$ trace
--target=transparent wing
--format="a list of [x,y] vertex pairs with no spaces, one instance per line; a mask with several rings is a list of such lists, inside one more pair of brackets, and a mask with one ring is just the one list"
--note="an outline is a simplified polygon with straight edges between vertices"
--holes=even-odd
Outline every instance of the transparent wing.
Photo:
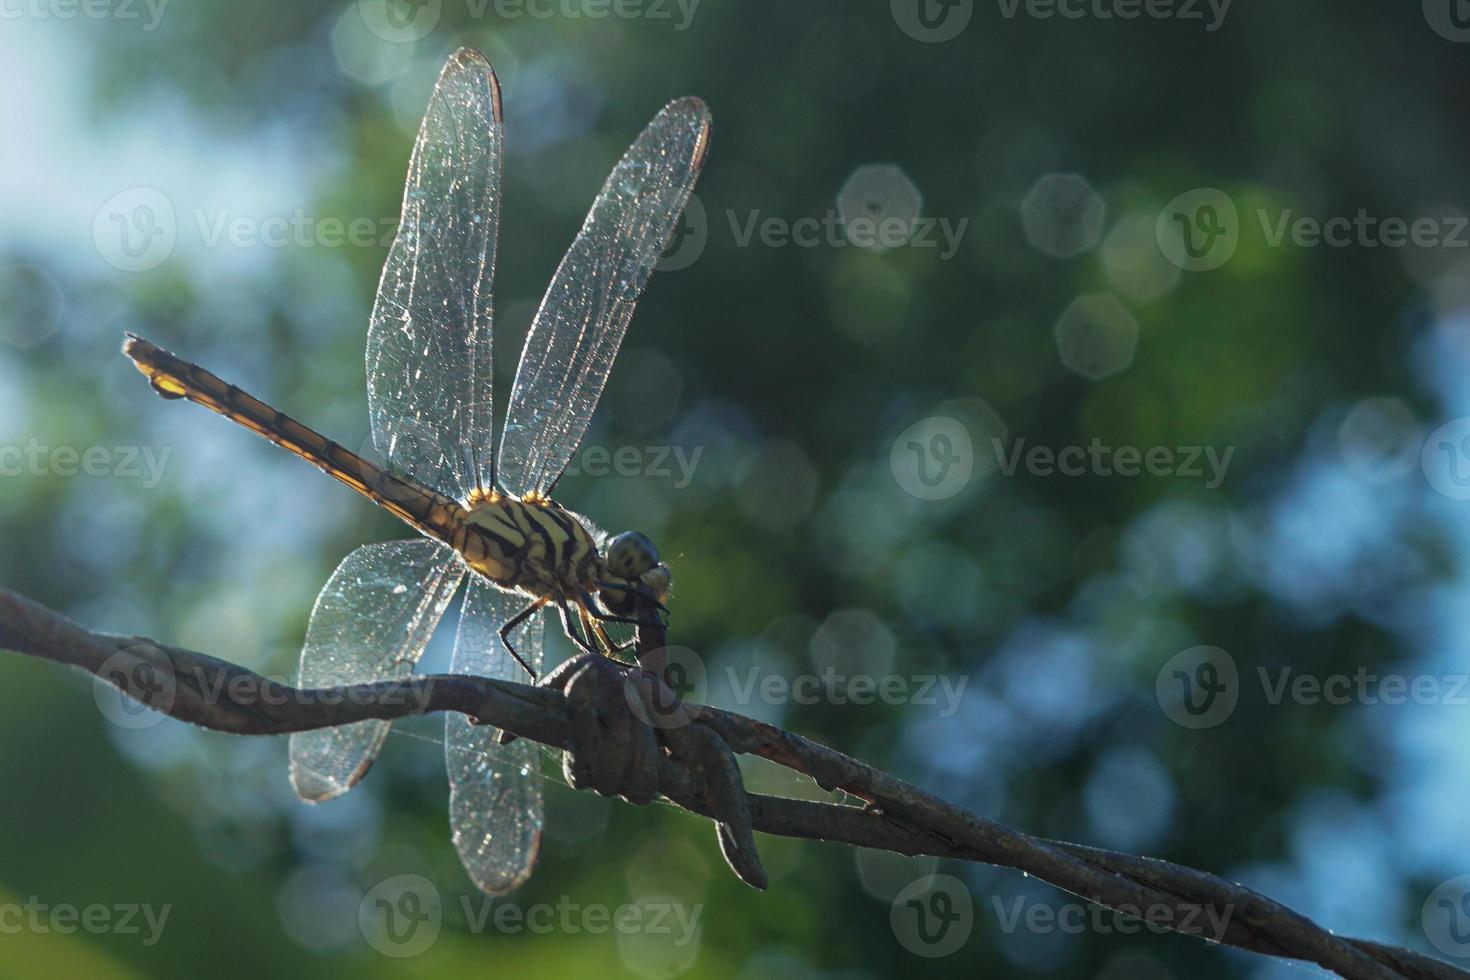
[[[478,887],[492,895],[511,891],[529,878],[540,850],[543,810],[538,744],[522,738],[504,746],[495,742],[496,728],[472,725],[463,714],[446,714],[445,750],[450,789],[450,818],[452,837],[465,868]],[[472,576],[466,595],[452,661],[451,672],[525,681],[524,672],[501,644],[498,630],[531,601],[525,596],[504,592]],[[543,656],[541,613],[536,613],[510,635],[518,652],[540,675]]]
[[[463,565],[446,545],[420,538],[361,546],[345,558],[321,590],[311,616],[301,657],[299,687],[321,687],[402,677],[411,673],[463,576]],[[289,748],[291,781],[299,797],[309,801],[324,801],[346,792],[364,776],[388,734],[389,722],[376,720],[291,735]]]
[[371,319],[366,354],[370,419],[375,449],[390,464],[447,495],[463,500],[474,487],[491,488],[493,464],[492,392],[492,294],[502,162],[502,125],[498,82],[485,56],[465,47],[452,56],[442,70],[417,136],[406,182],[399,229],[385,263]]
[[710,117],[702,101],[688,97],[668,104],[651,122],[612,171],[548,288],[526,341],[512,391],[500,454],[500,486],[514,494],[548,491],[577,450],[601,394],[638,297],[676,227],[707,151]]

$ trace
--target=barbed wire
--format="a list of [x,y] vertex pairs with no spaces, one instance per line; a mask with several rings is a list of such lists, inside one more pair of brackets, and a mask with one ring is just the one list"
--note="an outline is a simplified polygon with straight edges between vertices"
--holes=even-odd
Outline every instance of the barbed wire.
[[[616,668],[607,658],[589,656],[570,661],[536,686],[463,675],[432,675],[319,689],[298,689],[213,657],[142,638],[95,633],[16,593],[0,588],[0,648],[85,669],[163,714],[212,730],[239,735],[274,735],[444,711],[458,711],[510,734],[562,750],[569,784],[645,804],[659,796],[715,822],[722,852],[739,878],[758,888],[766,885],[752,831],[921,855],[976,861],[1022,871],[1084,899],[1134,919],[1155,908],[1172,912],[1148,921],[1175,932],[1266,955],[1308,961],[1352,980],[1470,979],[1470,973],[1406,948],[1336,935],[1290,908],[1222,877],[1169,862],[1027,835],[978,815],[820,743],[740,714],[677,700],[662,682],[664,630],[641,630],[636,647],[644,670]],[[811,777],[821,787],[864,801],[859,805],[780,798],[745,791],[733,755],[756,755]]]

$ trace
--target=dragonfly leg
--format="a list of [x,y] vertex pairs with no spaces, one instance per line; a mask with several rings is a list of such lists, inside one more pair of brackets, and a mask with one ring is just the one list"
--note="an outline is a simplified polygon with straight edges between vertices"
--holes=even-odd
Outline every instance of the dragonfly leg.
[[548,602],[547,596],[536,600],[504,624],[498,632],[503,645],[516,661],[527,673],[534,683],[537,679],[537,674],[515,649],[509,638],[509,632]]
[[648,627],[660,627],[665,624],[656,620],[641,620],[636,618],[619,616],[598,609],[593,596],[589,593],[584,591],[582,596],[584,608],[591,617],[598,621]]
[[573,627],[570,611],[564,598],[558,598],[557,603],[566,635],[585,651],[589,653],[598,654],[602,653],[587,637]]
[[595,621],[586,603],[586,595],[584,591],[583,600],[577,603],[578,615],[585,634],[596,639],[601,645],[603,652],[609,656],[624,649],[616,644],[601,625]]
[[657,596],[645,587],[620,582],[600,581],[597,586],[601,589],[608,589],[625,592],[643,598],[661,612],[668,613],[668,608]]
[[[607,648],[609,656],[634,651],[636,656],[637,639],[621,644],[616,643],[603,626],[602,622],[616,622],[639,626],[661,627],[663,623],[643,621],[631,618],[614,616],[599,609],[595,597],[584,589],[579,606],[584,622],[584,627],[589,626],[600,638]],[[617,663],[625,663],[612,657]]]

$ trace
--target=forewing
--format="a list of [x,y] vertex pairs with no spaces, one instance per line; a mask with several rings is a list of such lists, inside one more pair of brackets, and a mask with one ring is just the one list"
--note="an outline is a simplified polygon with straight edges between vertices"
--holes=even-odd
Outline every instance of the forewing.
[[[463,564],[446,545],[420,538],[361,546],[344,559],[323,588],[313,608],[301,657],[298,687],[315,688],[396,678],[411,674],[463,575]],[[310,801],[323,801],[342,794],[358,782],[370,767],[389,731],[388,721],[374,720],[291,735],[289,749],[291,782],[300,798]]]
[[[462,713],[446,714],[446,761],[450,787],[450,818],[452,837],[465,868],[478,887],[492,895],[507,893],[529,879],[539,852],[543,822],[543,803],[537,743],[521,738],[508,745],[497,745],[495,727],[472,725]],[[467,590],[452,661],[452,672],[525,682],[524,672],[503,646],[497,631],[531,601],[526,596],[504,592],[472,576]],[[509,635],[519,654],[540,674],[543,656],[543,623],[538,612]]]
[[501,487],[518,495],[549,490],[577,450],[601,394],[638,297],[676,227],[707,150],[710,116],[700,100],[688,97],[668,104],[649,124],[613,170],[549,286],[526,340],[511,395],[500,455]]
[[370,323],[366,354],[370,419],[375,448],[387,462],[445,494],[462,500],[476,487],[490,488],[493,463],[492,387],[492,295],[503,149],[499,86],[491,67],[482,54],[464,47],[448,60],[434,89],[415,144],[406,181],[400,225],[384,267]]

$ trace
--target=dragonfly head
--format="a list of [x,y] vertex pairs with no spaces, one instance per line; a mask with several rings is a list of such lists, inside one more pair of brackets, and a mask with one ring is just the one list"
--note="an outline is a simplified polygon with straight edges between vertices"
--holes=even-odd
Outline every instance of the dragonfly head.
[[638,608],[640,595],[643,601],[653,601],[660,610],[668,595],[673,575],[668,565],[660,561],[656,547],[645,534],[629,531],[617,535],[608,540],[604,548],[604,563],[610,580],[602,584],[602,598],[609,610],[619,615],[634,615]]
[[637,531],[625,531],[610,538],[605,547],[605,562],[609,573],[623,579],[634,580],[656,567],[660,561],[657,548],[649,537]]

